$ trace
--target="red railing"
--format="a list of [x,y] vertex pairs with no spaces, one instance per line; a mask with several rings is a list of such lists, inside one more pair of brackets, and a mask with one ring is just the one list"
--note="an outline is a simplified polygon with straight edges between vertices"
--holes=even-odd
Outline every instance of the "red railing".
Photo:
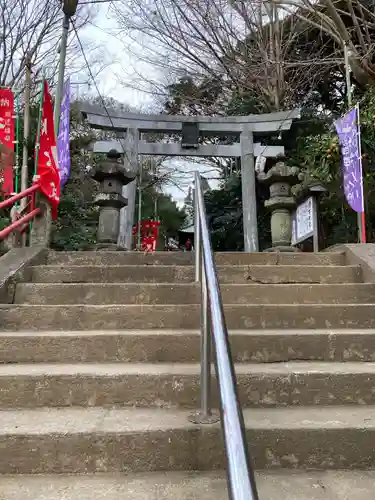
[[[41,208],[35,208],[35,201],[36,193],[41,186],[37,183],[32,186],[24,191],[14,195],[4,201],[0,202],[0,210],[7,207],[11,206],[18,201],[22,199],[31,195],[31,201],[27,204],[26,209],[30,209],[30,212],[20,216],[17,220],[13,221],[9,226],[0,231],[0,240],[4,239],[11,233],[17,229],[23,226],[32,220],[35,216],[41,212]],[[22,229],[25,230],[27,226]]]

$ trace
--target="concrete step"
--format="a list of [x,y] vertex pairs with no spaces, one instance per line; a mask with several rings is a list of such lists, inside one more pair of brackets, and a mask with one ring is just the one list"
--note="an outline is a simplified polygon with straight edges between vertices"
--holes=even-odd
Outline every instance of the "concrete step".
[[[104,304],[199,304],[201,299],[200,286],[194,283],[171,284],[151,283],[146,284],[142,283],[66,283],[62,284],[38,283],[18,283],[16,289],[14,302],[21,304],[87,304],[96,305]],[[358,283],[346,284],[271,284],[265,285],[255,284],[221,285],[223,302],[227,304],[277,304],[281,302],[293,304],[308,304],[370,303],[374,301],[375,295],[375,284],[365,283]]]
[[[78,475],[30,475],[0,476],[0,489],[3,500],[90,500],[94,498],[100,500],[119,500],[120,498],[130,500],[213,500],[228,500],[225,471],[205,472],[184,471],[182,472],[155,472],[147,473]],[[256,482],[260,500],[280,500],[283,496],[289,500],[348,500],[352,498],[363,500],[373,500],[374,492],[375,471],[315,471],[270,470],[256,472]]]
[[[145,264],[152,265],[192,265],[194,261],[194,253],[190,252],[156,252],[152,254],[145,255],[141,252],[49,252],[47,264],[90,265],[106,266],[109,265],[141,265]],[[341,252],[307,253],[268,253],[220,252],[215,254],[215,260],[218,265],[320,265],[328,266],[333,265],[346,265],[345,254]]]
[[[0,408],[34,408],[38,407],[93,406],[109,407],[124,406],[150,408],[186,408],[195,409],[199,406],[200,368],[199,364],[103,364],[19,364],[0,365]],[[375,363],[362,363],[354,362],[342,363],[313,362],[309,361],[268,364],[236,364],[236,370],[239,396],[242,407],[273,407],[351,405],[375,405]],[[212,390],[212,403],[215,408],[219,407],[217,384],[213,379]]]
[[[200,334],[198,330],[138,330],[110,331],[42,331],[0,332],[0,363],[112,363],[116,362],[151,363],[197,363],[200,359]],[[326,361],[352,361],[375,362],[375,330],[370,329],[352,330],[285,330],[233,330],[229,332],[233,359],[237,363],[245,362],[258,363],[273,363],[283,361],[303,361],[307,360]]]
[[[146,282],[173,283],[190,282],[194,281],[194,266],[110,266],[63,266],[35,266],[30,269],[32,281],[36,282],[57,283],[103,283],[107,282],[114,283],[139,283]],[[219,279],[221,283],[249,283],[258,284],[281,283],[356,283],[362,281],[362,274],[359,266],[278,266],[267,265],[269,266],[218,266]]]
[[[0,323],[3,331],[26,330],[105,330],[130,329],[198,329],[200,324],[200,305],[123,305],[16,305],[0,304]],[[226,322],[229,329],[278,329],[313,328],[375,328],[375,304],[311,304],[297,305],[293,304],[267,305],[224,305]]]
[[[93,408],[43,408],[30,410],[0,410],[0,474],[135,472],[199,470],[222,469],[225,461],[220,423],[204,426],[189,423],[189,410],[143,409],[127,408],[115,409]],[[375,408],[363,406],[300,408],[266,409],[244,409],[244,418],[250,450],[257,469],[270,468],[349,469],[370,469],[375,467]]]

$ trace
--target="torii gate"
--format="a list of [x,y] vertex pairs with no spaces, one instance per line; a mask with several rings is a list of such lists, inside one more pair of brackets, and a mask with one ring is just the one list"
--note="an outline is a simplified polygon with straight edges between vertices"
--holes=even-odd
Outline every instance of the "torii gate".
[[[124,153],[124,164],[130,171],[138,171],[138,155],[186,156],[209,157],[241,157],[243,221],[244,245],[245,252],[259,252],[255,180],[255,157],[260,155],[273,158],[284,154],[284,146],[264,146],[254,141],[254,136],[279,133],[290,129],[293,119],[300,117],[300,110],[295,110],[265,114],[242,116],[218,117],[196,116],[151,115],[128,113],[85,103],[80,103],[80,110],[90,126],[95,129],[109,130],[118,133],[119,141],[96,141],[93,149],[95,153],[108,153],[112,148]],[[128,206],[122,209],[118,245],[121,248],[132,250],[132,230],[134,219],[136,188],[136,180],[124,187],[123,196],[128,199]],[[180,143],[151,143],[140,139],[140,133],[158,133],[179,134],[183,137]],[[200,138],[209,136],[222,137],[235,136],[240,141],[230,145],[200,144]]]

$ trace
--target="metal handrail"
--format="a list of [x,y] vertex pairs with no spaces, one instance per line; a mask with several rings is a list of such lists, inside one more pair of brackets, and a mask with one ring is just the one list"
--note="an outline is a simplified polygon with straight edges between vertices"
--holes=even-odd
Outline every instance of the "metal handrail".
[[40,187],[41,186],[37,183],[23,191],[17,194],[15,194],[5,200],[3,200],[0,204],[0,209],[2,209],[11,206],[16,202],[36,192]]
[[246,435],[243,415],[238,396],[236,378],[225,319],[212,246],[209,234],[200,175],[196,171],[195,176],[195,249],[196,281],[200,281],[202,286],[201,359],[201,407],[194,421],[202,423],[209,423],[216,420],[211,410],[210,397],[211,373],[211,329],[215,355],[215,363],[220,399],[220,413],[223,432],[227,464],[228,488],[231,500],[259,500],[253,471],[246,442]]
[[0,210],[9,207],[13,205],[18,201],[31,195],[31,201],[27,208],[30,209],[29,213],[23,214],[15,214],[17,220],[14,220],[6,227],[0,231],[0,241],[6,238],[13,232],[17,230],[23,232],[27,226],[24,226],[32,221],[36,216],[41,213],[41,209],[39,207],[35,208],[35,201],[36,193],[40,188],[39,182],[35,184],[23,191],[8,198],[0,203]]

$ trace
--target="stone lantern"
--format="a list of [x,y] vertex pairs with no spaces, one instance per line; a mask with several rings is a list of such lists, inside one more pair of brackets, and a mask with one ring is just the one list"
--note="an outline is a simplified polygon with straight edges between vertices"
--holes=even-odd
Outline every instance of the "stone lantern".
[[292,228],[292,212],[296,206],[296,202],[291,190],[292,187],[300,182],[299,173],[299,168],[287,166],[284,161],[279,161],[265,173],[261,172],[258,175],[259,182],[269,186],[270,198],[265,201],[265,206],[271,213],[271,231],[272,247],[266,251],[282,251],[286,252],[297,251],[291,246]]
[[127,205],[127,199],[123,197],[122,193],[123,187],[135,179],[135,174],[128,171],[120,160],[121,154],[117,151],[113,149],[107,153],[107,159],[101,162],[93,171],[92,178],[100,183],[100,191],[96,196],[94,200],[94,204],[100,207],[99,222],[97,236],[97,249],[117,249],[117,244],[120,226],[120,210]]

